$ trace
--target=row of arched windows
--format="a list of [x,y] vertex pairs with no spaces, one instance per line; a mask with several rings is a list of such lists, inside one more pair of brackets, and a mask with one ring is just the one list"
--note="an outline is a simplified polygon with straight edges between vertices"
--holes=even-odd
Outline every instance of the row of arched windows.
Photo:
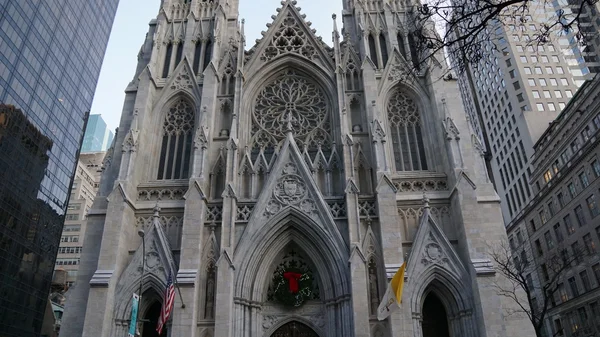
[[[386,108],[393,148],[393,152],[396,171],[428,170],[422,129],[422,117],[415,101],[399,89],[396,89],[389,100]],[[194,108],[186,98],[179,98],[171,106],[167,112],[164,122],[157,178],[158,180],[175,179],[184,179],[189,178],[195,117]],[[222,181],[219,185],[224,185]]]
[[[385,68],[389,58],[387,42],[384,32],[376,33],[371,32],[368,36],[369,52],[370,59],[375,63],[376,68],[381,69]],[[413,66],[417,71],[420,67],[420,59],[417,45],[415,40],[413,34],[409,34],[406,36],[398,31],[397,38],[398,47],[400,52],[406,60],[411,60]],[[410,56],[407,52],[407,44],[409,50]]]
[[[196,75],[198,75],[206,69],[211,60],[213,46],[211,38],[204,40],[200,40],[195,43],[193,65],[193,70]],[[183,57],[184,45],[182,42],[177,42],[173,41],[168,43],[166,48],[162,73],[162,78],[167,78],[181,61]]]

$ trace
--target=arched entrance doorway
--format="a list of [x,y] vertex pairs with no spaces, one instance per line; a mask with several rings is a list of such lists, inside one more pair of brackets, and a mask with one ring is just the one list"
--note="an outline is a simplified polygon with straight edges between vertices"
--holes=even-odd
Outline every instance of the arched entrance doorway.
[[446,310],[440,299],[432,292],[427,295],[427,296],[424,302],[422,312],[423,322],[422,320],[423,337],[450,337]]
[[155,301],[146,311],[144,315],[142,320],[143,326],[141,333],[141,337],[167,337],[167,327],[164,328],[161,335],[157,333],[156,329],[162,306],[161,302]]
[[299,322],[293,321],[282,326],[273,333],[270,337],[319,337],[317,333],[315,332],[309,327]]

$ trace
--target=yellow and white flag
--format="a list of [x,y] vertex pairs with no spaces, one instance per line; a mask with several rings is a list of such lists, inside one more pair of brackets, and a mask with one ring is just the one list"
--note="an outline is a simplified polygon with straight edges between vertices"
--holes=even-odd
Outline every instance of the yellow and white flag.
[[404,283],[404,277],[406,266],[406,260],[397,271],[388,285],[387,289],[382,301],[378,307],[377,316],[378,320],[383,320],[387,318],[394,311],[399,308],[399,304],[402,302],[402,295]]

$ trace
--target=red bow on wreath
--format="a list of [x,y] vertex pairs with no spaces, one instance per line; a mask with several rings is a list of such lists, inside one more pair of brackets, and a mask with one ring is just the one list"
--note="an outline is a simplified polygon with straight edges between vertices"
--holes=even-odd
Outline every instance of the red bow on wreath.
[[291,293],[295,294],[299,292],[299,281],[303,274],[292,272],[285,272],[282,276],[288,281],[289,285],[289,289]]

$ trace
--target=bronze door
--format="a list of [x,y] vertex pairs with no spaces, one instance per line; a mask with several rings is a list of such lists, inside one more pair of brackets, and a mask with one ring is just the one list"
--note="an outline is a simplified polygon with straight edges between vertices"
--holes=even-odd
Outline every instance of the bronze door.
[[312,329],[305,325],[301,323],[293,321],[282,326],[271,335],[271,337],[319,337]]

